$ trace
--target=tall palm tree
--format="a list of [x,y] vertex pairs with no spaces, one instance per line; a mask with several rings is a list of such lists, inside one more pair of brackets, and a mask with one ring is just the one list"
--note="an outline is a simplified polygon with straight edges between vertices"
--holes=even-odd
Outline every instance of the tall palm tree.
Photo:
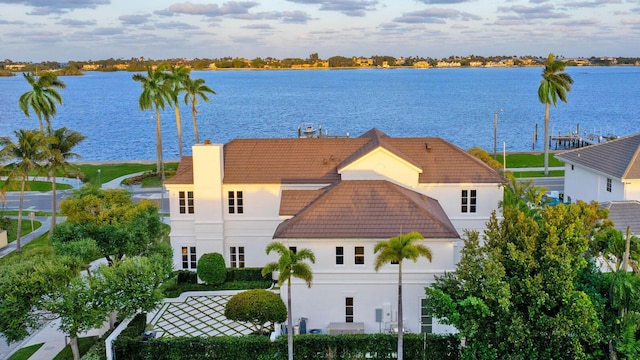
[[308,260],[312,263],[315,263],[315,255],[310,249],[300,249],[296,251],[290,249],[280,242],[272,242],[266,246],[266,253],[269,254],[273,251],[277,252],[280,256],[278,262],[272,262],[265,265],[262,270],[262,276],[275,271],[279,271],[278,282],[280,286],[287,281],[287,303],[288,315],[287,324],[288,346],[288,359],[293,360],[293,329],[291,307],[291,276],[296,277],[305,281],[310,288],[313,275],[310,266],[303,261]]
[[169,91],[170,105],[174,107],[176,119],[176,123],[178,142],[179,157],[182,158],[182,135],[181,122],[178,96],[179,98],[180,93],[184,91],[183,84],[190,76],[190,69],[184,66],[174,67],[176,66],[171,66],[166,74],[166,80],[169,84],[170,88]]
[[155,110],[156,116],[156,142],[157,164],[157,171],[162,180],[165,179],[163,158],[162,149],[162,141],[160,115],[160,110],[164,110],[165,106],[170,100],[170,84],[166,81],[166,77],[164,73],[165,67],[160,65],[156,70],[150,67],[147,70],[147,75],[137,74],[132,75],[133,80],[141,83],[142,88],[142,92],[139,98],[139,108],[142,110]]
[[80,158],[80,156],[71,150],[87,137],[78,132],[62,127],[62,128],[50,131],[48,137],[50,154],[45,165],[47,172],[52,180],[52,222],[49,233],[51,235],[56,224],[57,205],[56,182],[56,177],[59,172],[65,175],[69,174],[71,170],[75,170],[78,168],[69,162],[68,160]]
[[57,75],[52,72],[46,72],[40,76],[35,76],[30,73],[23,73],[24,77],[32,88],[32,90],[26,92],[19,97],[19,106],[26,116],[30,117],[29,109],[31,108],[37,116],[39,121],[40,131],[44,133],[43,118],[47,123],[47,129],[51,128],[50,118],[56,114],[56,102],[62,105],[62,97],[56,89],[64,89],[66,86],[64,82],[58,79]]
[[18,218],[16,240],[16,252],[21,252],[21,245],[20,241],[22,221],[22,213],[24,202],[24,193],[27,182],[29,176],[29,172],[42,170],[41,164],[49,158],[49,150],[47,142],[42,132],[35,130],[27,130],[22,129],[14,131],[16,142],[7,137],[0,138],[0,158],[14,160],[3,168],[7,179],[4,186],[13,186],[18,183],[20,184],[20,190]]
[[185,104],[188,104],[189,100],[191,103],[191,107],[193,126],[195,139],[195,143],[198,144],[199,140],[196,119],[196,114],[197,112],[196,107],[198,103],[198,97],[199,97],[206,102],[210,101],[206,93],[217,94],[212,89],[205,85],[205,80],[200,78],[196,79],[188,78],[183,83],[185,93],[184,100]]
[[555,59],[555,55],[550,53],[542,73],[543,81],[542,79],[538,91],[538,96],[541,103],[545,104],[544,135],[544,173],[548,176],[549,134],[549,114],[550,104],[556,105],[558,98],[567,104],[567,94],[571,89],[571,85],[573,84],[573,80],[570,75],[565,72],[566,63]]
[[385,264],[389,263],[398,264],[398,313],[397,317],[398,327],[398,351],[397,359],[403,360],[403,334],[404,330],[403,323],[402,290],[402,268],[403,260],[407,259],[416,262],[419,257],[426,257],[430,262],[432,258],[432,254],[430,249],[424,245],[415,243],[424,239],[420,233],[416,232],[410,232],[410,233],[393,237],[386,241],[378,242],[375,246],[374,253],[379,253],[375,261],[375,270],[377,271]]

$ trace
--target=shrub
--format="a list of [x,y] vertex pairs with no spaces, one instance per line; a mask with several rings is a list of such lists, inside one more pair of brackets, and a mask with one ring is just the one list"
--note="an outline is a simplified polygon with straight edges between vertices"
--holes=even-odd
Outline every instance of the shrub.
[[228,268],[227,271],[226,282],[239,281],[254,281],[271,280],[271,273],[264,276],[261,275],[262,268]]
[[192,271],[188,270],[178,270],[177,272],[176,270],[177,276],[177,283],[180,284],[186,283],[187,284],[197,284],[197,280],[198,274]]
[[256,332],[260,334],[264,334],[264,323],[272,323],[270,327],[277,322],[284,322],[287,318],[287,310],[285,305],[280,296],[273,292],[262,289],[255,289],[242,292],[235,295],[226,303],[224,314],[230,320],[252,323]]
[[222,255],[218,253],[209,253],[201,256],[197,264],[197,274],[205,283],[212,285],[218,285],[224,283],[226,278],[226,267],[224,259]]

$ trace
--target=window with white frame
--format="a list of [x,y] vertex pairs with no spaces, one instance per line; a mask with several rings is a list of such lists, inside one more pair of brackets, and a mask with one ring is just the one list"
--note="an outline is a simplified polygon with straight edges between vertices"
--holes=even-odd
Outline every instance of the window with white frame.
[[476,213],[477,197],[477,190],[461,190],[461,213]]
[[611,192],[612,190],[612,180],[611,178],[607,178],[606,181],[606,190],[607,192]]
[[340,246],[338,247],[336,247],[336,265],[343,265],[344,263],[344,247]]
[[245,266],[245,248],[243,247],[230,247],[230,266],[233,268],[244,268]]
[[182,268],[185,269],[195,269],[197,268],[197,264],[196,247],[183,247],[181,248],[182,252]]
[[354,248],[354,263],[357,265],[364,265],[365,263],[365,258],[364,247],[358,246]]
[[243,191],[228,191],[228,210],[229,214],[243,214]]
[[427,308],[427,299],[422,298],[424,299],[421,299],[421,333],[433,333],[433,320],[430,314],[428,313]]
[[193,214],[194,212],[194,195],[193,191],[179,191],[179,213],[182,214]]
[[345,300],[345,322],[350,323],[354,322],[354,298],[352,297],[346,297]]

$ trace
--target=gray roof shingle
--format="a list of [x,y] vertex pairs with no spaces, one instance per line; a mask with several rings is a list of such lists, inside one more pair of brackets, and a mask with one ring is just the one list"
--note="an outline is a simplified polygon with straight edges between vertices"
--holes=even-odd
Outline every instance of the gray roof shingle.
[[633,179],[640,179],[640,133],[609,141],[602,143],[568,151],[557,154],[555,158],[574,164],[589,168],[607,175],[624,180]]

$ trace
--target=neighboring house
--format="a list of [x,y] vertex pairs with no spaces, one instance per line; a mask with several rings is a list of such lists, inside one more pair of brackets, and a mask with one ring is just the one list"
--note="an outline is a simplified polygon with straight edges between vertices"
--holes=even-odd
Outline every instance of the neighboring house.
[[640,201],[640,133],[597,144],[556,154],[558,159],[565,162],[564,191],[564,201],[574,201],[578,200],[603,202],[633,200]]
[[602,204],[602,207],[609,209],[609,219],[615,224],[615,228],[619,230],[626,236],[627,228],[628,226],[631,234],[638,236],[640,235],[640,201],[615,201],[611,202],[606,202]]
[[291,248],[308,248],[315,253],[316,263],[312,265],[313,281],[311,289],[298,279],[293,281],[293,319],[306,318],[306,327],[334,333],[344,331],[373,333],[392,329],[397,321],[397,265],[385,265],[377,273],[374,269],[374,246],[378,242],[403,233],[419,231],[434,254],[432,263],[424,259],[403,266],[404,322],[410,332],[447,332],[453,329],[433,322],[424,312],[424,289],[436,276],[455,269],[463,243],[459,236],[466,229],[483,230],[487,221],[502,199],[504,178],[493,169],[461,149],[441,139],[432,137],[392,138],[373,128],[358,138],[338,138],[236,139],[224,145],[206,143],[192,146],[193,157],[183,157],[175,176],[164,183],[170,194],[171,234],[175,268],[195,270],[198,258],[204,253],[217,252],[223,254],[229,267],[261,267],[277,258],[274,254],[267,256],[264,249],[271,241],[280,241]]

